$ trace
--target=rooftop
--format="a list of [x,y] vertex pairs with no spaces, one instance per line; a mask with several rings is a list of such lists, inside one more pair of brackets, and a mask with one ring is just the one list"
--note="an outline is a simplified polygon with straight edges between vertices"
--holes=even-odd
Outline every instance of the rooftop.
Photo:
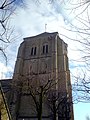
[[58,35],[58,32],[54,32],[50,33],[49,32],[45,32],[34,36],[24,38],[24,40],[37,37],[43,37],[50,36],[54,36]]

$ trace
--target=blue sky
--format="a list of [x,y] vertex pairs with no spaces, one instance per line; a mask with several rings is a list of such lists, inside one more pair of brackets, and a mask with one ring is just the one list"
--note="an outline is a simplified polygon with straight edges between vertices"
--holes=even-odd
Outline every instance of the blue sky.
[[[77,49],[82,48],[81,44],[72,41],[63,36],[63,34],[72,38],[77,37],[77,35],[66,30],[65,28],[71,28],[70,23],[77,22],[73,19],[74,17],[73,13],[70,13],[68,9],[69,5],[69,3],[66,3],[68,4],[62,2],[63,0],[61,0],[61,2],[58,1],[60,0],[55,0],[57,1],[53,4],[49,4],[48,0],[45,1],[41,0],[41,3],[36,3],[32,1],[34,0],[29,0],[27,1],[26,2],[27,8],[22,7],[17,9],[15,13],[16,14],[12,16],[11,24],[14,26],[15,30],[14,34],[19,36],[14,42],[12,42],[6,50],[6,51],[8,58],[8,64],[6,68],[2,57],[2,61],[0,63],[0,78],[6,78],[11,77],[11,73],[13,72],[17,54],[19,45],[24,40],[22,39],[28,36],[32,36],[40,33],[45,32],[45,24],[47,24],[46,31],[48,32],[52,32],[56,31],[59,32],[60,36],[68,45],[68,55],[70,63],[70,67],[71,73],[76,75],[80,73],[81,72],[79,68],[80,66],[80,68],[84,66],[84,63],[82,62],[77,63],[77,62],[71,60],[79,60],[81,56],[81,52],[77,51]],[[89,115],[90,115],[90,112],[89,107],[90,109],[90,104],[83,103],[79,103],[74,105],[74,112],[75,120],[86,120],[86,116]],[[72,79],[72,84],[73,82],[73,77]],[[63,1],[67,1],[65,0]]]

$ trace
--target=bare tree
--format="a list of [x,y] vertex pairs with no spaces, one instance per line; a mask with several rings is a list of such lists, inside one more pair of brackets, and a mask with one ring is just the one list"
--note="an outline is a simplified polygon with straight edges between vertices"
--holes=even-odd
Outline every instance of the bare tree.
[[62,92],[55,90],[54,91],[50,91],[47,97],[47,103],[51,111],[51,116],[52,120],[63,119],[61,120],[67,119],[65,120],[70,120],[71,116],[70,115],[70,111],[71,113],[70,109],[72,105],[72,103],[69,98],[66,92]]
[[[55,79],[46,79],[42,77],[42,80],[40,76],[40,79],[39,76],[35,75],[29,76],[31,75],[22,76],[22,75],[17,79],[13,80],[11,84],[12,89],[11,93],[12,91],[11,95],[12,93],[11,98],[11,100],[9,104],[9,108],[11,112],[11,115],[13,119],[18,119],[19,117],[18,113],[21,111],[19,111],[21,106],[21,98],[23,98],[23,96],[26,96],[28,100],[29,97],[30,105],[30,107],[31,105],[34,111],[34,115],[38,120],[42,120],[43,114],[43,105],[45,102],[47,97],[46,97],[47,95],[50,91],[50,89],[55,89],[56,83]],[[23,116],[22,116],[23,118],[25,117]],[[30,110],[32,111],[31,108]]]
[[83,102],[87,103],[85,102],[89,103],[90,101],[90,78],[87,79],[85,73],[84,75],[85,77],[78,76],[74,76],[73,79],[75,78],[75,81],[73,85],[72,85],[74,102]]
[[[16,36],[13,35],[14,29],[11,25],[10,22],[12,15],[14,15],[14,13],[16,9],[18,0],[0,0],[0,52],[2,52],[4,57],[5,57],[6,62],[7,64],[7,57],[5,51],[5,50],[8,46],[15,38],[14,37]],[[1,107],[1,102],[0,105],[0,115],[2,110],[3,112],[3,107]],[[18,5],[24,1],[22,0],[20,0],[20,1]],[[1,84],[0,86],[0,93],[1,91]],[[1,92],[0,95],[1,97]],[[5,102],[4,100],[4,102],[3,105]]]
[[[24,90],[23,94],[26,95],[30,95],[32,98],[34,102],[36,111],[37,112],[37,116],[38,120],[42,120],[42,116],[43,106],[44,101],[45,103],[46,96],[50,90],[51,89],[56,85],[55,80],[53,80],[49,79],[45,81],[44,79],[43,81],[43,77],[41,80],[35,76],[34,77],[34,81],[32,77],[31,79],[29,78],[25,79],[25,82],[23,86],[23,90],[22,91]],[[26,81],[27,81],[27,85],[25,86]]]
[[5,53],[5,50],[10,43],[11,42],[15,39],[15,36],[13,36],[14,29],[10,23],[10,20],[13,18],[11,18],[14,14],[15,16],[15,11],[17,7],[17,5],[22,5],[20,4],[24,1],[23,0],[17,1],[19,0],[0,0],[0,50],[3,54],[7,62],[7,57]]
[[86,116],[86,120],[90,120],[90,117],[88,116]]
[[[57,87],[56,87],[58,83],[54,76],[51,80],[51,78],[47,78],[47,80],[43,75],[42,77],[37,74],[38,75],[31,75],[33,76],[28,75],[22,76],[17,79],[16,79],[12,81],[13,93],[11,93],[15,95],[13,95],[12,102],[16,107],[16,109],[17,109],[15,113],[14,111],[14,117],[16,112],[17,116],[16,114],[18,120],[19,116],[18,113],[20,112],[20,108],[24,110],[25,108],[29,110],[30,110],[31,114],[33,111],[34,116],[32,116],[38,119],[38,120],[42,120],[43,117],[48,117],[54,120],[57,120],[57,118],[70,120],[71,116],[72,106],[71,96],[69,99],[69,93],[65,92],[58,91]],[[26,107],[20,107],[23,106],[23,102],[19,101],[25,98],[26,99],[27,99],[25,102],[27,103]],[[33,117],[29,115],[29,112],[27,115],[29,117]],[[23,115],[20,117],[24,118],[25,116]],[[47,112],[44,111],[46,108]],[[13,104],[12,105],[12,107],[13,109]],[[30,102],[28,103],[27,101],[28,101]],[[13,110],[11,108],[12,112]],[[14,109],[15,111],[15,108]]]
[[[70,11],[71,14],[69,15],[73,16],[72,20],[70,22],[69,20],[70,27],[68,28],[64,28],[69,32],[74,33],[75,36],[71,37],[67,35],[62,35],[65,37],[69,40],[75,42],[76,45],[77,43],[77,51],[80,52],[80,56],[81,55],[79,59],[75,60],[74,59],[70,61],[77,62],[78,66],[78,70],[79,68],[81,72],[77,77],[76,73],[72,75],[73,77],[71,78],[75,80],[75,83],[71,86],[73,86],[73,93],[75,100],[75,101],[80,102],[89,102],[90,100],[90,74],[89,76],[90,68],[90,39],[89,41],[90,37],[90,1],[88,0],[87,1],[85,0],[71,1],[73,0],[66,0],[68,1],[68,5],[69,7],[65,8]],[[80,49],[80,47],[78,48],[78,43],[81,47]]]

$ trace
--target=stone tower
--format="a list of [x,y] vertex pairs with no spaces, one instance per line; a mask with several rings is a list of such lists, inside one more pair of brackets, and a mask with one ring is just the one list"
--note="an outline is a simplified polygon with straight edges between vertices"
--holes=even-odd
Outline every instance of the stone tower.
[[[33,86],[37,85],[38,81],[42,81],[42,83],[43,85],[46,81],[51,80],[55,81],[56,84],[51,88],[49,89],[54,89],[60,92],[65,94],[66,92],[66,96],[69,96],[69,101],[72,102],[72,93],[71,88],[70,73],[68,64],[67,49],[67,44],[60,38],[58,33],[57,32],[49,33],[45,32],[43,33],[35,36],[24,38],[24,40],[21,44],[19,48],[19,49],[16,62],[13,78],[14,84],[20,83],[20,82],[24,81],[24,82],[23,86],[28,85],[28,79],[30,83],[30,80],[34,81],[33,84]],[[14,105],[12,104],[13,108],[12,106],[14,116],[17,116],[17,119],[20,120],[34,120],[38,119],[34,116],[36,116],[32,109],[33,109],[30,104],[32,101],[32,105],[33,103],[32,99],[26,95],[22,95],[19,97],[18,98],[18,94],[14,92],[15,95],[13,95],[14,97]],[[73,107],[74,106],[70,105],[70,114],[68,119],[66,118],[62,119],[65,120],[73,120]],[[46,120],[50,120],[50,119],[47,114],[48,108],[45,112],[45,106],[43,112],[44,116],[43,119]],[[58,120],[61,118],[57,117]],[[17,114],[17,115],[14,114],[18,113]],[[23,88],[24,90],[24,87]]]

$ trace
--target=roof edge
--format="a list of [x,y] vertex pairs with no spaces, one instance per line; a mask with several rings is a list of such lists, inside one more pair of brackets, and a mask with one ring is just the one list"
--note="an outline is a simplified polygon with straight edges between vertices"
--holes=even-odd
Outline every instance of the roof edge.
[[38,34],[34,36],[28,37],[23,38],[24,40],[37,37],[42,37],[52,35],[57,35],[59,33],[57,32],[50,32],[52,33],[48,32],[44,32],[39,34]]

